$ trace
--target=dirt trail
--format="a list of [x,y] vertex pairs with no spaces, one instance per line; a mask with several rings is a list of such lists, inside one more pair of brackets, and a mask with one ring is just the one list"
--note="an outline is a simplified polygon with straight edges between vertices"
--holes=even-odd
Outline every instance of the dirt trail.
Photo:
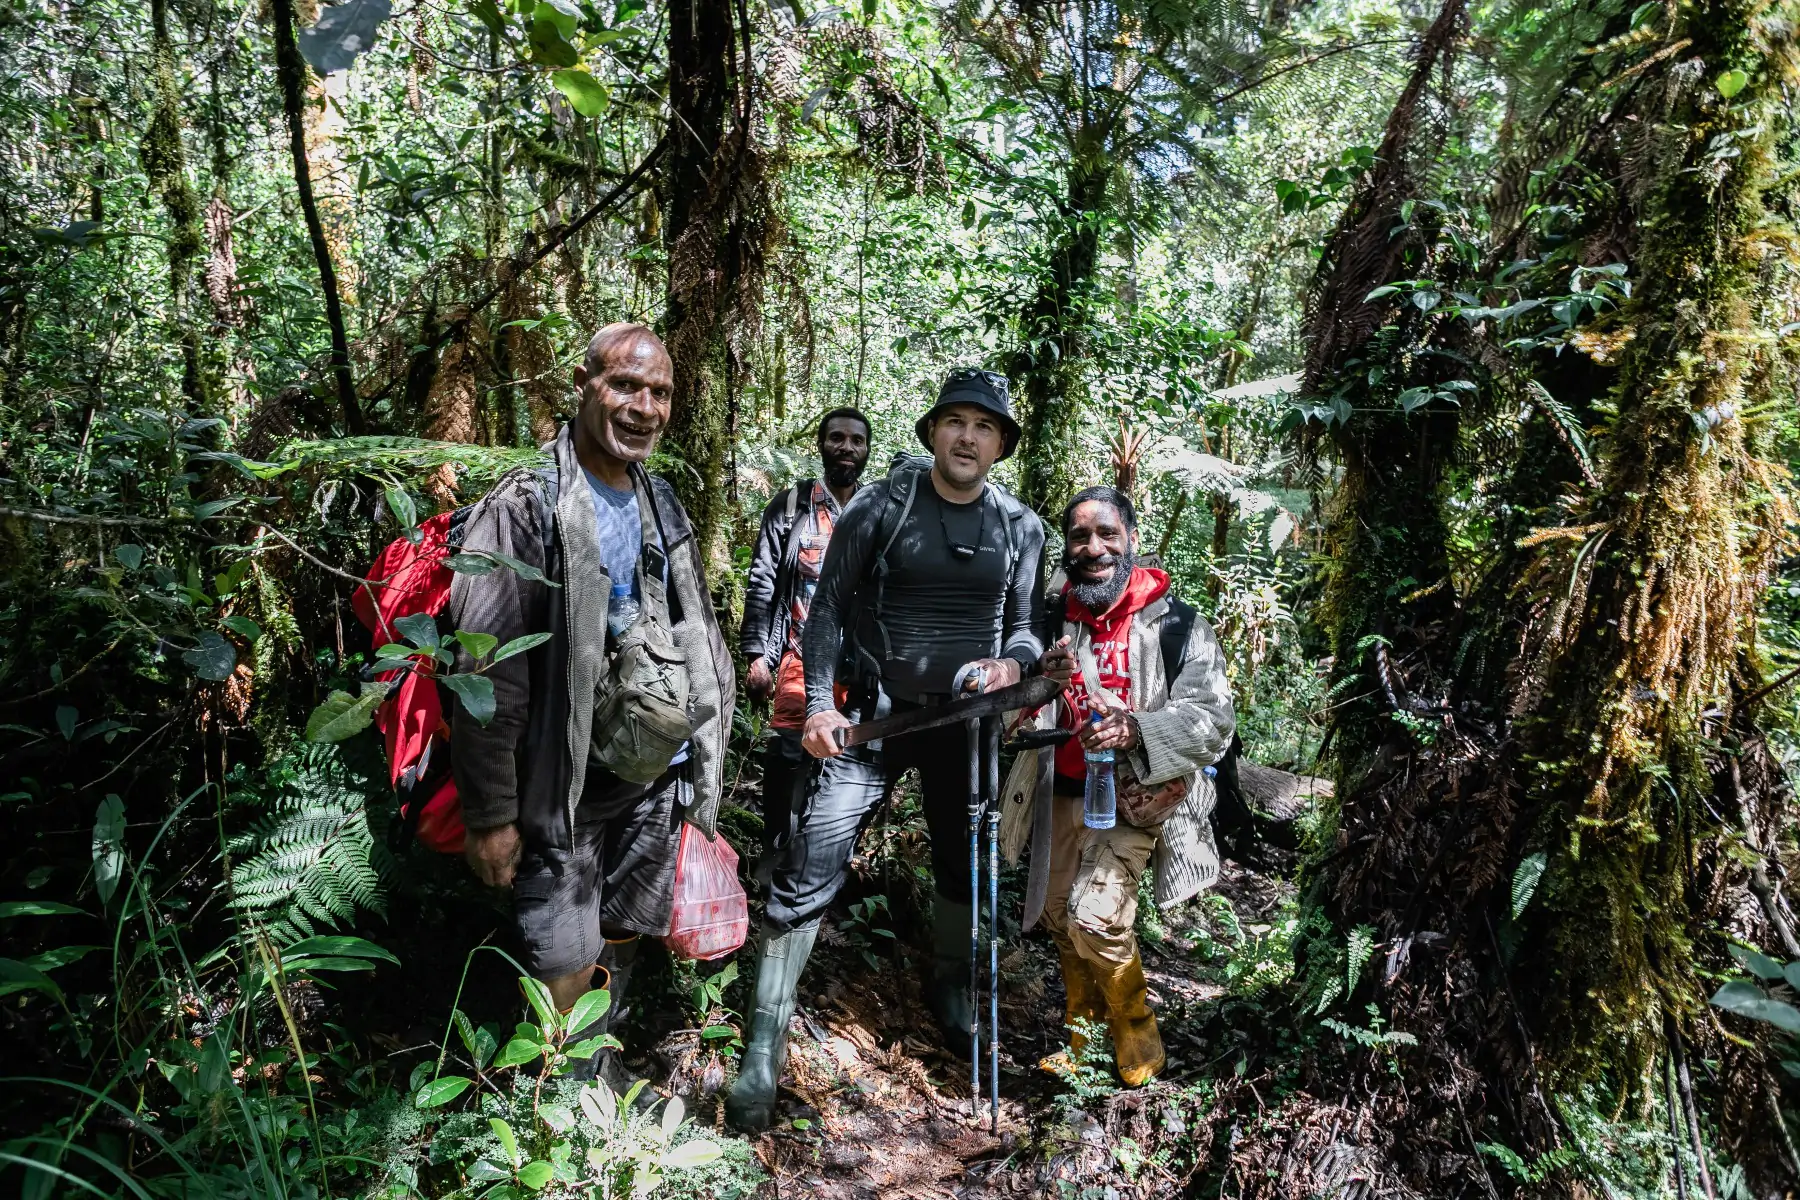
[[[1163,1081],[1138,1092],[1099,1090],[1077,1099],[1066,1083],[1036,1068],[1040,1058],[1063,1046],[1063,995],[1053,950],[1041,933],[1007,946],[1002,964],[1001,1108],[998,1136],[991,1131],[985,1102],[979,1122],[972,1115],[967,1046],[947,1047],[923,1002],[921,952],[907,945],[872,969],[853,942],[828,921],[803,986],[802,1002],[790,1028],[790,1053],[773,1130],[753,1139],[754,1153],[772,1177],[758,1195],[854,1200],[870,1197],[963,1197],[1027,1195],[1168,1196],[1181,1181],[1161,1143],[1201,1133],[1195,1086],[1231,1047],[1208,1044],[1196,1031],[1204,1014],[1226,992],[1191,951],[1207,922],[1195,906],[1169,914],[1163,940],[1146,948],[1146,972],[1170,1061]],[[727,1073],[691,1030],[660,1041],[651,1054],[659,1085],[685,1094],[698,1111],[722,1123],[717,1101]],[[1227,864],[1220,888],[1247,926],[1270,915],[1288,886]]]

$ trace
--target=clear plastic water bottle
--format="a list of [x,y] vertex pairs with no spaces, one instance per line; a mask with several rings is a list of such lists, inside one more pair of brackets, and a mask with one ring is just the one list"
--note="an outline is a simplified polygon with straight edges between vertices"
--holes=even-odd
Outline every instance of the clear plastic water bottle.
[[632,594],[632,585],[628,583],[612,583],[607,619],[608,632],[614,640],[619,639],[638,620],[640,613],[640,604]]
[[[1116,822],[1115,751],[1107,749],[1085,751],[1086,778],[1084,793],[1084,825],[1091,829],[1112,829]],[[1093,712],[1089,719],[1096,724],[1103,718],[1099,712]]]

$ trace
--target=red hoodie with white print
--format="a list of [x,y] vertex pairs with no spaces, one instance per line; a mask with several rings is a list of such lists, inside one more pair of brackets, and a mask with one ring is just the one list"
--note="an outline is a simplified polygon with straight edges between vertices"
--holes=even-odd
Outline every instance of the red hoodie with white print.
[[[1088,626],[1101,686],[1122,700],[1129,701],[1131,676],[1130,647],[1131,625],[1137,613],[1167,593],[1170,586],[1168,575],[1160,569],[1135,566],[1123,593],[1105,613],[1096,616],[1065,586],[1064,592],[1065,620]],[[1088,720],[1092,709],[1082,675],[1078,669],[1065,693],[1059,715],[1061,728],[1075,729]],[[1084,750],[1078,738],[1071,738],[1055,750],[1056,774],[1072,780],[1084,780],[1086,773]]]

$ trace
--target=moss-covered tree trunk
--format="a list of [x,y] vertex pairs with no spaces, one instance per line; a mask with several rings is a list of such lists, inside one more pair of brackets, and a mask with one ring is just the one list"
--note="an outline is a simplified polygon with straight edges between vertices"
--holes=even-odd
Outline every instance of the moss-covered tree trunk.
[[715,3],[670,5],[668,37],[670,120],[669,144],[658,188],[668,266],[664,337],[675,366],[674,408],[664,443],[686,466],[672,479],[712,563],[719,563],[719,536],[728,517],[726,467],[733,423],[731,362],[727,346],[727,312],[734,286],[730,202],[742,141],[747,135],[734,110],[741,97],[732,4],[722,0]]
[[1023,375],[1019,456],[1022,499],[1040,512],[1049,513],[1077,489],[1078,447],[1088,354],[1087,311],[1099,263],[1101,225],[1116,166],[1102,148],[1083,146],[1069,172],[1062,214],[1063,227],[1038,292],[1022,317],[1021,330],[1025,343],[1015,358],[1014,373]]
[[[1778,784],[1741,696],[1757,688],[1755,620],[1789,507],[1748,414],[1774,399],[1783,372],[1778,335],[1794,291],[1769,249],[1781,238],[1764,197],[1783,182],[1774,152],[1792,133],[1781,89],[1793,76],[1793,25],[1750,3],[1683,5],[1668,23],[1613,44],[1627,18],[1612,12],[1593,53],[1572,64],[1569,94],[1601,98],[1590,136],[1528,167],[1576,225],[1499,243],[1480,273],[1465,273],[1400,206],[1430,196],[1391,137],[1419,95],[1403,96],[1377,169],[1339,226],[1312,297],[1309,391],[1348,402],[1330,440],[1344,471],[1330,530],[1332,568],[1323,612],[1337,653],[1334,743],[1341,771],[1332,837],[1308,890],[1332,930],[1303,947],[1306,1008],[1372,1000],[1424,1048],[1356,1107],[1380,1115],[1392,1169],[1443,1194],[1484,1194],[1491,1186],[1474,1143],[1502,1143],[1531,1160],[1570,1143],[1562,1100],[1589,1087],[1650,1122],[1676,1045],[1719,1064],[1709,1099],[1741,1161],[1773,1185],[1772,1079],[1762,1050],[1723,1043],[1703,1017],[1709,988],[1695,966],[1727,967],[1720,925],[1776,949],[1770,930],[1743,919],[1747,870],[1730,849],[1751,806],[1777,804]],[[1624,256],[1632,294],[1566,330],[1542,320],[1536,349],[1521,349],[1520,327],[1417,315],[1408,285],[1480,289],[1502,265],[1536,255],[1527,295],[1582,295],[1581,275]],[[1459,581],[1442,549],[1455,519],[1441,471],[1452,458],[1496,471],[1493,538],[1481,577]],[[1470,382],[1457,404],[1396,412],[1392,387],[1435,386],[1458,374]],[[1483,444],[1513,422],[1510,458]],[[1425,256],[1408,261],[1409,237],[1424,237]],[[1370,303],[1378,283],[1402,289]]]
[[189,179],[186,161],[177,57],[169,29],[167,0],[151,0],[152,48],[152,111],[138,154],[152,189],[158,196],[171,225],[166,249],[171,291],[171,323],[183,357],[182,391],[191,412],[198,416],[214,416],[214,388],[192,309],[192,267],[205,246],[201,206]]

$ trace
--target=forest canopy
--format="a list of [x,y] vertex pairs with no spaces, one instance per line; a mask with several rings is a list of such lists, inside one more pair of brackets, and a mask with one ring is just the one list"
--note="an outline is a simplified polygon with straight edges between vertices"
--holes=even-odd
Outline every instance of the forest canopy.
[[[1800,950],[1789,872],[1800,866],[1790,779],[1800,760],[1800,557],[1796,553],[1800,7],[1782,0],[1313,0],[89,0],[0,0],[0,1032],[0,1179],[28,1196],[394,1196],[920,1194],[1776,1198],[1800,1192]],[[916,788],[866,830],[805,988],[781,1123],[753,1140],[725,1131],[719,1098],[741,1060],[753,1000],[738,964],[653,956],[616,1031],[641,1086],[626,1100],[558,1078],[575,1029],[506,943],[508,899],[411,840],[374,720],[396,661],[472,655],[480,668],[444,676],[454,703],[492,713],[498,645],[424,621],[397,646],[364,631],[354,606],[377,554],[543,457],[578,402],[574,375],[596,330],[619,321],[653,328],[673,367],[671,419],[650,461],[691,518],[717,619],[734,647],[764,506],[820,469],[819,418],[845,406],[867,413],[876,478],[957,367],[1004,375],[1022,436],[992,477],[1044,519],[1058,566],[1063,506],[1083,486],[1113,483],[1136,502],[1140,546],[1218,634],[1235,704],[1243,801],[1212,816],[1226,868],[1214,891],[1136,916],[1171,1064],[1152,1087],[1121,1089],[1100,1058],[1056,1078],[1030,1068],[1061,1041],[1054,953],[1019,926],[1025,871],[1000,880],[1005,1125],[973,1122],[967,1056],[910,1016],[907,966],[925,956],[930,854]],[[767,709],[738,692],[719,822],[756,908]],[[456,571],[525,570],[490,556]]]

